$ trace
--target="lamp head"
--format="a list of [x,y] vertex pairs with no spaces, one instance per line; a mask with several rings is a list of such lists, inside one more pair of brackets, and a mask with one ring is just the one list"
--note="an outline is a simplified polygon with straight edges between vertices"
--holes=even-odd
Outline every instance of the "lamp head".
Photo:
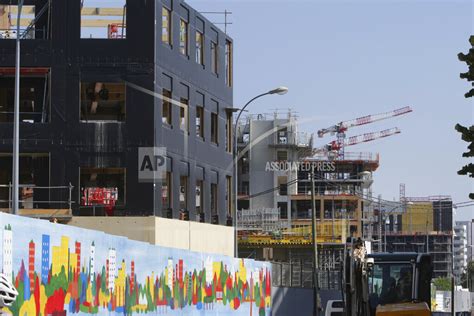
[[283,95],[287,93],[288,92],[288,88],[284,86],[281,86],[277,88],[269,91],[268,93],[270,94],[274,94]]

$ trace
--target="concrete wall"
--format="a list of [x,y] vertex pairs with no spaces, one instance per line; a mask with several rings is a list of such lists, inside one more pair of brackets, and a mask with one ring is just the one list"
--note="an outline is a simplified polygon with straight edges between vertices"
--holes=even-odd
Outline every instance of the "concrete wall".
[[133,240],[142,241],[161,246],[224,255],[233,256],[234,252],[234,231],[232,227],[176,220],[157,217],[73,217],[68,225],[102,231],[109,234],[123,236]]

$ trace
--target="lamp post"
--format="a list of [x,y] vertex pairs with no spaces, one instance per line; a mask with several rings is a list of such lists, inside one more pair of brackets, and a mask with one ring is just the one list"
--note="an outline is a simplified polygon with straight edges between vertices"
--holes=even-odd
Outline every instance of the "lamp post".
[[283,95],[288,92],[288,88],[281,85],[280,87],[258,95],[248,101],[240,110],[237,116],[234,127],[234,145],[233,143],[234,151],[234,197],[234,222],[233,220],[234,228],[234,256],[238,258],[238,226],[237,217],[238,185],[238,157],[237,134],[237,129],[239,120],[242,113],[247,107],[251,103],[255,100],[263,96],[276,94],[279,95]]
[[19,104],[20,92],[19,94],[20,86],[20,22],[22,6],[24,1],[20,0],[18,3],[17,28],[16,41],[16,52],[15,75],[14,107],[14,119],[13,126],[14,124],[13,141],[13,153],[12,158],[13,162],[12,169],[12,181],[13,185],[12,196],[12,214],[18,214],[19,202],[18,203],[19,193]]

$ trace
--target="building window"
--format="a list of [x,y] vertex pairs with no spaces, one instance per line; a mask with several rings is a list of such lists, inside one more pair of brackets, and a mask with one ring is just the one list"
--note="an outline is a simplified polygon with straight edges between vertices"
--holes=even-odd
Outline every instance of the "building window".
[[232,85],[232,79],[233,71],[232,66],[233,68],[232,62],[233,64],[232,48],[232,44],[230,41],[226,40],[225,51],[225,65],[226,75],[225,77],[227,86],[231,87]]
[[204,197],[203,185],[203,181],[201,180],[197,180],[196,183],[196,213],[199,214],[203,213]]
[[126,87],[125,83],[101,82],[81,82],[81,97],[80,101],[81,109],[81,121],[111,121],[120,122],[125,121],[126,107]]
[[200,31],[196,31],[196,63],[203,65],[204,64],[203,45],[204,41],[204,37],[203,35]]
[[210,204],[211,214],[217,214],[217,207],[218,203],[217,198],[217,184],[211,184],[210,201],[211,199]]
[[181,19],[180,20],[180,53],[186,56],[188,56],[188,24],[185,20]]
[[172,99],[171,91],[167,90],[168,89],[163,89],[162,92],[163,96],[162,103],[162,123],[164,123],[170,125],[172,124],[172,106],[171,97]]
[[218,144],[218,117],[217,113],[211,113],[211,142]]
[[103,168],[81,167],[80,170],[80,181],[81,203],[82,206],[103,206],[110,216],[116,205],[125,206],[125,168]]
[[200,106],[196,106],[196,135],[199,137],[204,138],[204,107]]
[[162,185],[162,193],[161,191],[162,199],[162,209],[165,210],[171,208],[171,201],[170,203],[172,196],[172,176],[171,172],[166,172],[166,176],[163,180]]
[[226,122],[226,148],[227,152],[232,152],[232,113],[227,113]]
[[114,8],[107,8],[107,6],[103,4],[102,6],[97,2],[93,0],[82,0],[80,9],[81,19],[81,38],[86,39],[95,38],[118,39],[126,39],[127,28],[126,25],[127,23],[126,0],[120,0],[114,1]]
[[232,216],[233,212],[232,214],[232,178],[231,176],[227,176],[226,179],[226,201],[227,211],[229,216]]
[[277,151],[277,161],[287,161],[288,159],[288,152],[286,151]]
[[[29,68],[28,69],[21,68],[20,77],[20,82],[19,121],[26,123],[45,123],[49,122],[50,84],[50,80],[49,69],[43,68]],[[15,80],[14,76],[15,68],[0,68],[0,123],[13,122],[14,116],[14,102]]]
[[166,44],[171,45],[171,11],[163,6],[162,11],[162,42]]
[[280,219],[288,219],[288,206],[287,202],[278,202],[277,205],[280,211]]
[[211,41],[211,50],[210,48],[211,54],[211,71],[215,74],[219,73],[218,72],[218,50],[217,43]]
[[288,195],[287,194],[288,183],[287,185],[288,180],[286,176],[279,176],[278,179],[279,191],[279,195],[284,196]]
[[181,130],[186,131],[190,130],[189,129],[189,115],[188,104],[188,100],[184,98],[181,98],[180,101],[180,126]]
[[288,133],[287,128],[284,128],[278,131],[278,144],[288,144]]
[[180,191],[179,196],[180,210],[185,209],[187,210],[187,206],[188,190],[188,186],[187,182],[188,178],[185,176],[181,176],[180,179]]

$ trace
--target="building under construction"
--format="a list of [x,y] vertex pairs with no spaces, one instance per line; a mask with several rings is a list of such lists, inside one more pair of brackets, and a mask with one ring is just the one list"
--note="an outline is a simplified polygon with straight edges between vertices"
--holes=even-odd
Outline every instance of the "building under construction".
[[433,278],[451,276],[453,269],[453,204],[450,196],[431,196],[429,197],[402,197],[400,204],[405,206],[392,209],[383,209],[379,216],[384,247],[384,251],[395,252],[409,252],[430,253],[433,261]]
[[315,155],[312,135],[298,131],[297,119],[293,112],[250,116],[238,123],[238,144],[241,155],[239,162],[239,193],[238,198],[239,256],[268,260],[281,263],[274,266],[274,279],[284,285],[312,287],[313,256],[312,229],[311,170],[314,170],[316,227],[321,288],[339,289],[340,277],[334,277],[340,270],[343,258],[342,254],[347,236],[362,237],[363,234],[370,238],[371,225],[365,225],[372,220],[370,200],[372,179],[371,174],[379,167],[379,158],[377,154],[345,152],[343,159],[331,159],[324,155]]
[[[17,21],[18,0],[0,0],[0,209],[9,210],[11,206],[13,112],[14,107],[15,39],[21,37],[20,105],[20,214],[55,218],[90,215],[150,215],[220,224],[231,223],[232,179],[232,39],[182,0],[118,0],[114,8],[96,6],[101,1],[81,0],[24,0],[21,19]],[[155,176],[157,160],[163,167],[159,176]],[[151,179],[142,175],[143,169],[151,169]],[[151,149],[151,154],[141,155],[141,151]],[[156,148],[165,148],[165,152],[157,152]],[[15,30],[20,23],[20,34]]]

